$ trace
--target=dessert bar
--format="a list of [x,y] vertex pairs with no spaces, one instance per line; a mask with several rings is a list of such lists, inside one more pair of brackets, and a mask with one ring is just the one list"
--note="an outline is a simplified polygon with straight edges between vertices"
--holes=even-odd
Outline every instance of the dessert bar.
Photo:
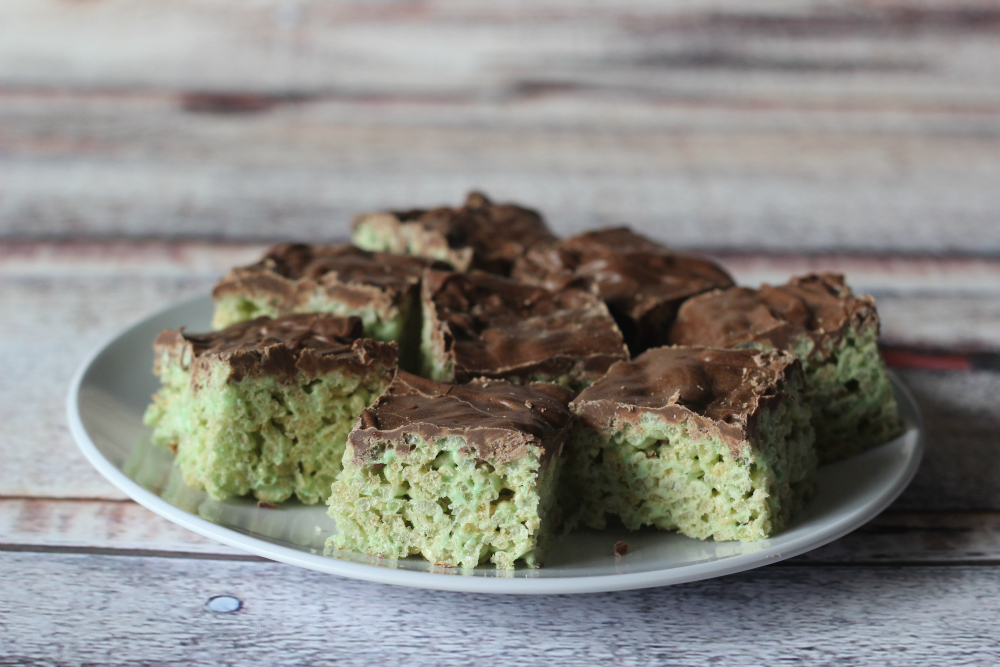
[[342,468],[328,503],[338,532],[329,539],[328,546],[392,559],[421,554],[434,564],[470,568],[491,560],[499,569],[512,569],[519,560],[531,568],[542,564],[546,544],[555,527],[554,504],[562,451],[573,421],[567,406],[572,392],[553,384],[518,385],[496,380],[480,380],[464,385],[438,384],[400,371],[386,393],[360,415],[348,441]]
[[575,282],[591,281],[615,318],[633,355],[649,347],[663,344],[678,307],[687,298],[714,288],[731,286],[734,282],[722,268],[707,260],[677,253],[624,227],[617,227],[588,232],[562,241],[538,244],[530,248],[515,263],[511,277],[552,289]]
[[367,250],[419,256],[441,261],[460,272],[475,268],[504,275],[509,274],[513,262],[527,248],[537,243],[555,239],[537,212],[512,204],[494,204],[481,193],[471,192],[461,208],[440,207],[428,210],[390,211],[364,214],[356,218],[353,224],[353,243]]
[[555,382],[578,391],[601,377],[613,362],[629,358],[622,336],[604,303],[588,290],[568,287],[552,290],[477,271],[463,273],[428,270],[424,275],[422,285],[423,317],[422,350],[423,376],[442,382],[465,382],[478,377],[502,378],[521,383],[533,381]]
[[214,287],[213,296],[216,304],[213,326],[219,328],[261,316],[277,317],[294,313],[320,312],[361,317],[366,337],[399,343],[404,365],[415,364],[419,338],[419,283],[421,271],[434,263],[424,259],[380,253],[371,253],[349,245],[313,246],[301,244],[282,244],[274,247],[256,264],[234,269]]
[[852,455],[897,436],[902,430],[890,382],[877,346],[879,322],[874,300],[869,296],[855,296],[839,274],[801,276],[777,287],[765,285],[759,289],[735,288],[711,292],[692,299],[682,306],[670,334],[670,342],[679,344],[787,350],[799,358],[805,371],[807,397],[811,405],[820,462],[833,461]]
[[204,488],[213,499],[252,493],[260,500],[279,503],[294,494],[305,504],[324,500],[340,467],[347,436],[357,415],[381,394],[392,378],[397,360],[397,344],[362,339],[362,320],[322,314],[298,314],[276,319],[261,317],[206,334],[189,334],[183,331],[164,330],[154,342],[154,371],[164,383],[146,412],[144,422],[153,429],[153,442],[171,448],[187,485]]
[[677,530],[691,538],[747,541],[765,538],[782,529],[815,487],[816,461],[808,406],[801,398],[802,373],[800,363],[791,355],[780,351],[730,350],[690,347],[653,347],[632,361],[616,363],[605,377],[581,393],[570,405],[579,423],[569,450],[563,504],[573,523],[603,529],[608,514],[615,515],[631,530],[646,526]]

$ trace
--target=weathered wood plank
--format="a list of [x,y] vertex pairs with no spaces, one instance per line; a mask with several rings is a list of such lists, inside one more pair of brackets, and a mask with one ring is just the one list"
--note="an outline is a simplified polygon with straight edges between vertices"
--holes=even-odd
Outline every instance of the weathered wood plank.
[[[165,278],[197,278],[214,279],[233,267],[257,261],[269,246],[264,243],[110,239],[96,240],[0,241],[0,279],[50,279],[106,277],[133,275],[146,279]],[[906,296],[960,295],[989,297],[1000,292],[1000,259],[982,257],[824,254],[771,254],[745,252],[703,252],[722,264],[740,284],[757,285],[763,282],[780,283],[792,276],[813,272],[838,272],[846,275],[856,292]],[[315,238],[311,242],[347,242],[346,235],[332,239]],[[670,243],[669,235],[653,234],[655,240]]]
[[293,92],[477,97],[500,93],[529,95],[598,86],[612,91],[694,93],[700,96],[740,96],[804,99],[850,95],[871,100],[952,98],[996,101],[996,90],[982,84],[998,81],[995,35],[1000,28],[996,6],[988,2],[850,2],[832,6],[805,0],[772,2],[760,7],[730,2],[599,2],[582,7],[561,1],[478,7],[475,3],[443,1],[393,2],[371,7],[356,3],[308,0],[291,4],[273,0],[247,4],[198,0],[168,3],[107,0],[94,4],[39,4],[24,0],[8,0],[0,13],[0,80],[29,87],[214,89],[254,90],[283,95]]
[[[50,499],[0,498],[0,551],[50,551],[94,553],[254,558],[249,554],[209,540],[176,525],[131,502],[78,499],[54,500]],[[865,564],[919,563],[923,564],[1000,563],[1000,512],[941,513],[937,512],[904,513],[889,511],[855,532],[831,544],[794,559],[796,564]]]
[[[270,563],[72,555],[0,554],[0,578],[18,583],[0,596],[1,660],[7,663],[120,665],[136,663],[208,665],[316,663],[333,660],[342,665],[401,663],[412,665],[466,665],[470,663],[662,665],[855,664],[991,664],[1000,659],[1000,642],[994,630],[1000,607],[1000,569],[993,567],[773,567],[696,584],[621,593],[565,597],[508,597],[431,592],[366,584]],[[207,605],[215,595],[237,598],[240,608],[232,613],[213,613]]]
[[120,329],[174,301],[209,289],[214,280],[202,277],[182,278],[177,276],[141,281],[127,274],[86,280],[29,278],[19,281],[4,281],[0,290],[0,321],[4,322],[0,355],[5,372],[0,385],[0,422],[5,425],[0,437],[0,495],[29,496],[123,498],[123,494],[106,482],[86,461],[73,444],[65,422],[64,403],[69,381],[86,354]]
[[[0,279],[49,279],[133,275],[145,278],[215,278],[233,267],[257,261],[269,246],[265,243],[103,239],[94,240],[0,241]],[[989,296],[1000,293],[1000,259],[984,257],[822,254],[770,254],[743,251],[702,253],[721,263],[740,284],[757,285],[763,282],[782,283],[790,276],[814,272],[837,272],[845,274],[856,292],[894,295],[898,297],[946,295]],[[332,239],[315,238],[312,242],[347,242],[346,235]],[[655,240],[670,243],[669,235],[653,234]]]
[[906,370],[898,372],[911,390],[922,410],[927,428],[927,445],[923,462],[911,484],[894,506],[898,509],[914,510],[918,509],[953,510],[1000,508],[1000,488],[996,481],[1000,476],[1000,450],[997,446],[997,438],[1000,433],[1000,373],[982,372],[956,373]]
[[133,236],[256,238],[314,238],[343,234],[351,213],[374,207],[455,202],[470,186],[531,203],[546,211],[561,233],[626,219],[683,247],[1000,252],[1000,193],[1000,13],[991,2],[918,1],[822,3],[790,0],[754,6],[730,2],[599,2],[580,7],[557,0],[495,7],[441,0],[380,3],[377,8],[346,2],[263,0],[253,4],[205,1],[102,0],[82,4],[9,0],[0,7],[0,237]]
[[[82,278],[115,278],[131,276],[146,280],[158,279],[199,281],[216,280],[230,269],[258,261],[269,246],[265,244],[106,240],[100,241],[57,241],[50,242],[0,242],[0,280],[72,280]],[[1000,284],[1000,261],[957,260],[955,269],[947,272],[957,274],[963,270],[957,267],[964,264],[973,267],[967,277],[977,281],[981,266],[984,274],[991,277],[984,283],[991,284],[993,276]],[[915,273],[923,273],[918,267]]]
[[250,558],[249,554],[202,537],[159,516],[131,501],[108,501],[81,499],[69,499],[59,500],[0,497],[0,550],[23,549],[99,550],[120,552],[171,553],[179,555],[202,554],[222,556],[240,555]]
[[544,210],[558,232],[568,234],[591,226],[626,221],[677,246],[718,249],[819,250],[991,253],[1000,250],[1000,230],[995,223],[1000,204],[1000,111],[915,114],[797,110],[730,110],[671,102],[653,105],[583,99],[564,102],[417,106],[369,102],[303,102],[249,115],[191,114],[172,96],[46,95],[0,94],[0,227],[2,238],[143,237],[258,239],[319,239],[345,236],[350,217],[363,209],[456,203],[470,187],[482,187],[499,198],[518,199]]
[[791,560],[789,564],[801,565],[810,564],[946,564],[967,563],[1000,564],[1000,514],[993,512],[925,512],[909,513],[891,509],[856,531],[832,543]]
[[895,345],[961,350],[997,350],[1000,337],[1000,300],[997,296],[989,297],[975,297],[959,294],[950,296],[942,295],[914,295],[902,296],[876,293],[882,323],[883,340],[888,344]]
[[761,283],[779,284],[786,281],[789,276],[823,272],[843,273],[856,292],[892,295],[897,297],[947,295],[985,295],[1000,292],[1000,259],[967,257],[887,255],[867,254],[856,255],[834,254],[803,254],[721,253],[707,253],[730,271],[739,284],[756,286]]

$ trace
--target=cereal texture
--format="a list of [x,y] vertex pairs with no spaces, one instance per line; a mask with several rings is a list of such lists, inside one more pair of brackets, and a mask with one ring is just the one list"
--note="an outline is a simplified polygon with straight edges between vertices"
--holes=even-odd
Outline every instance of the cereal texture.
[[802,375],[799,363],[787,353],[675,347],[651,349],[632,362],[615,364],[604,379],[583,392],[571,405],[579,420],[569,451],[563,505],[575,524],[602,529],[609,515],[617,516],[631,531],[646,526],[675,530],[698,539],[753,541],[779,532],[815,489],[816,459],[809,407],[801,395]]
[[763,415],[760,433],[735,454],[722,439],[685,421],[676,424],[652,414],[607,435],[588,429],[580,429],[571,446],[572,453],[565,476],[569,482],[566,494],[570,506],[577,506],[576,522],[592,528],[604,528],[608,514],[617,516],[630,531],[646,526],[679,531],[690,538],[751,541],[765,538],[783,529],[792,515],[814,491],[816,463],[808,410],[801,401],[790,401]]
[[559,463],[541,468],[540,448],[532,448],[523,458],[498,464],[478,460],[462,437],[423,438],[416,436],[408,440],[412,450],[401,457],[394,448],[385,450],[374,464],[359,465],[354,462],[352,447],[348,446],[341,475],[337,478],[329,501],[331,517],[336,521],[338,533],[330,538],[330,546],[394,559],[418,554],[435,564],[471,568],[490,561],[499,569],[512,569],[519,560],[529,567],[539,567],[550,535]]
[[377,374],[367,377],[332,372],[311,381],[299,377],[292,383],[277,382],[274,378],[246,379],[237,383],[226,382],[230,370],[221,364],[202,387],[192,388],[189,373],[175,366],[162,377],[165,385],[145,414],[145,423],[153,428],[153,441],[176,450],[176,463],[189,486],[204,488],[215,499],[251,494],[262,500],[280,503],[293,495],[306,504],[324,501],[339,470],[348,434],[357,414],[371,403],[382,391],[386,381]]
[[556,489],[563,464],[562,451],[573,421],[567,405],[573,393],[552,383],[526,386],[486,379],[463,385],[442,384],[400,372],[386,393],[361,414],[348,442],[341,473],[334,484],[328,510],[337,523],[337,533],[328,540],[328,548],[347,550],[393,559],[419,554],[436,565],[469,568],[491,561],[498,569],[512,569],[518,564],[536,568],[543,563],[545,549],[557,524]]
[[[156,371],[163,384],[143,418],[151,429],[154,443],[171,448],[187,485],[204,489],[214,499],[250,494],[267,502],[281,502],[294,495],[307,505],[325,500],[336,475],[340,472],[347,436],[357,415],[381,393],[390,380],[395,367],[395,345],[364,340],[341,339],[341,351],[308,355],[293,342],[279,342],[259,330],[234,349],[218,350],[199,345],[214,334],[192,341],[184,333],[166,332],[158,339]],[[258,323],[272,321],[260,319],[224,330],[218,336]]]

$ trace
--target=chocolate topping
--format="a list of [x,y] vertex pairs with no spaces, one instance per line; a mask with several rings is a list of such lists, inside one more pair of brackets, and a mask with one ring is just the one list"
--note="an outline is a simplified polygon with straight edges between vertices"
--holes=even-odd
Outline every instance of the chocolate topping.
[[650,349],[630,362],[620,362],[613,365],[604,378],[585,390],[572,402],[571,407],[584,425],[604,433],[619,430],[623,422],[637,422],[644,413],[655,413],[672,422],[692,420],[696,429],[718,432],[727,442],[734,454],[738,454],[745,439],[757,429],[757,418],[762,408],[787,397],[781,385],[792,378],[801,383],[801,365],[792,355],[780,351],[730,350],[679,346]]
[[433,339],[439,349],[444,349],[454,361],[455,380],[460,383],[476,377],[527,378],[540,375],[553,379],[567,374],[596,380],[613,362],[629,358],[621,335],[604,304],[589,291],[573,288],[564,288],[553,291],[478,271],[465,274],[427,270],[423,280],[424,313],[429,313]]
[[479,380],[463,385],[441,384],[400,371],[384,394],[358,417],[349,439],[354,448],[354,461],[360,465],[376,463],[385,448],[392,448],[402,456],[412,449],[408,435],[430,438],[453,436],[463,437],[479,458],[495,465],[524,457],[531,445],[542,448],[543,463],[559,453],[568,435],[573,418],[566,405],[573,396],[572,392],[558,385],[538,383],[525,386],[494,380]]
[[201,334],[189,334],[182,331],[165,330],[158,335],[154,343],[156,354],[154,372],[161,374],[164,354],[173,363],[179,363],[192,370],[192,382],[197,385],[202,374],[209,372],[211,364],[222,362],[230,367],[229,382],[238,382],[247,377],[273,376],[292,382],[300,373],[309,379],[334,369],[349,369],[359,371],[380,365],[390,375],[397,361],[397,347],[395,343],[383,343],[362,338],[362,323],[358,317],[344,317],[322,314],[297,314],[275,319],[264,317],[235,324],[220,331]]
[[[451,262],[454,268],[463,271],[469,268],[476,268],[505,275],[509,274],[513,261],[533,244],[556,239],[536,211],[511,204],[494,204],[482,193],[470,192],[463,207],[457,208],[440,207],[428,210],[420,209],[390,212],[400,224],[414,223],[441,239],[448,248],[459,251],[468,249],[472,252],[454,252]],[[371,216],[380,214],[369,214],[358,217],[354,223],[356,227]]]
[[793,278],[789,283],[775,287],[766,284],[758,290],[737,287],[714,291],[691,299],[682,306],[670,333],[670,342],[676,344],[727,347],[753,346],[791,351],[799,341],[810,337],[814,342],[812,354],[825,357],[836,342],[849,331],[860,331],[869,327],[878,327],[878,318],[874,300],[869,296],[855,297],[841,275],[825,274]]
[[212,297],[217,298],[233,293],[264,296],[283,315],[305,308],[318,293],[357,309],[372,305],[383,309],[398,305],[416,290],[422,270],[432,265],[432,261],[421,258],[383,253],[371,253],[349,245],[313,246],[301,244],[283,244],[272,247],[260,262],[252,265],[234,269],[215,286]]
[[624,226],[593,231],[555,243],[541,244],[530,249],[516,263],[512,273],[513,277],[552,289],[576,281],[591,281],[617,320],[633,353],[661,342],[679,306],[685,299],[708,290],[732,285],[733,281],[725,271],[710,261],[677,253],[638,234]]

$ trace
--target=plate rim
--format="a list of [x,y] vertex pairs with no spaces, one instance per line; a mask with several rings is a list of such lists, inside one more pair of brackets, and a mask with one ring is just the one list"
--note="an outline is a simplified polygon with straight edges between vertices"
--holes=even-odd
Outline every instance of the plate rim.
[[245,552],[271,560],[337,576],[376,583],[442,591],[499,594],[579,594],[630,590],[686,583],[734,574],[785,560],[828,544],[859,528],[885,510],[911,482],[923,458],[926,433],[922,415],[908,387],[889,369],[889,375],[894,387],[907,401],[914,417],[916,434],[911,454],[897,479],[879,495],[876,501],[856,509],[838,521],[801,537],[786,548],[770,547],[748,554],[672,568],[631,573],[543,578],[520,578],[463,576],[458,570],[447,573],[402,570],[311,554],[260,539],[213,523],[175,506],[139,485],[104,456],[90,437],[83,423],[79,400],[84,378],[100,355],[134,330],[169,311],[194,304],[208,296],[202,294],[166,306],[112,335],[87,355],[73,376],[66,399],[68,426],[76,444],[90,464],[112,484],[140,505],[160,516],[200,535]]

